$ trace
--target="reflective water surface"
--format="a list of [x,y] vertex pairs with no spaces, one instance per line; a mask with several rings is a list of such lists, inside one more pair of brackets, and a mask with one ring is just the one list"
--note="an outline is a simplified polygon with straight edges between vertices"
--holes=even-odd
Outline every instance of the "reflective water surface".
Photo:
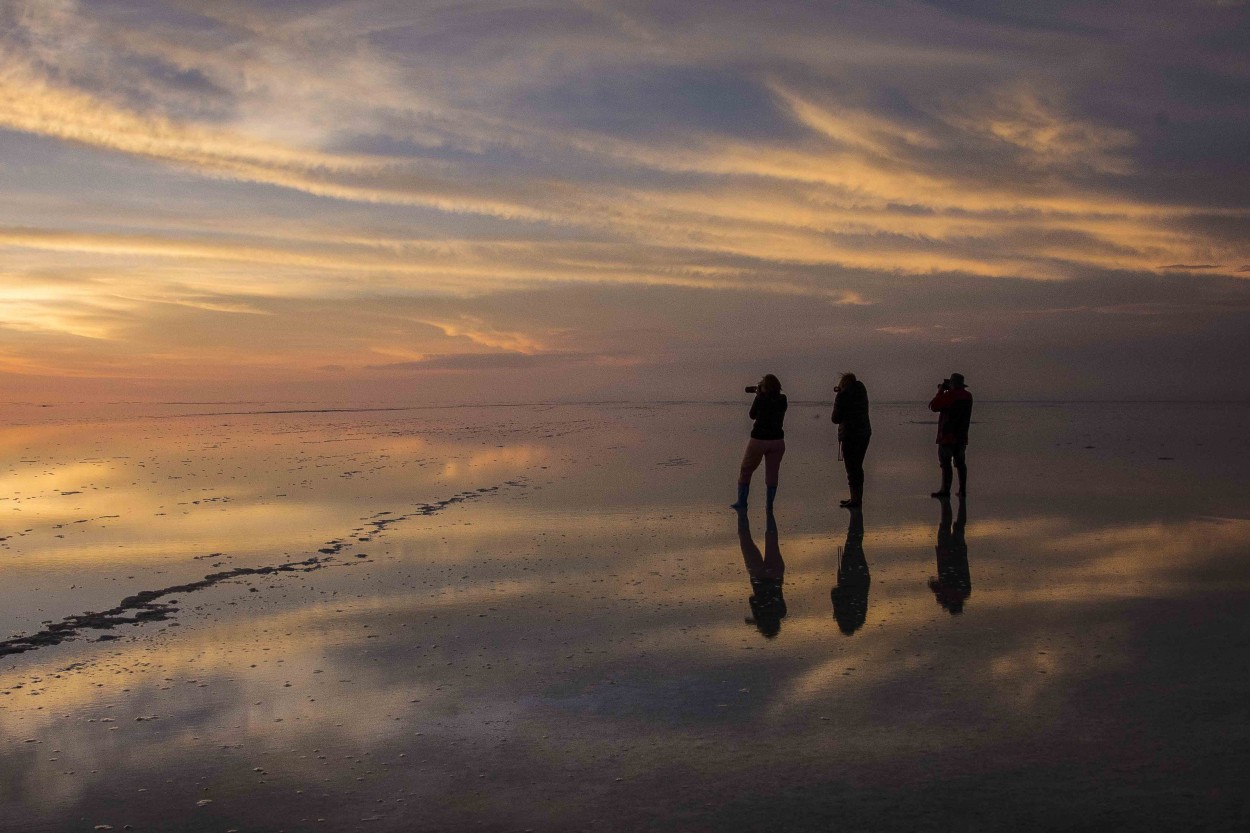
[[6,409],[0,435],[0,829],[378,830],[1245,829],[1250,817],[1244,786],[1250,754],[1250,405],[977,405],[967,499],[930,499],[939,478],[931,417],[920,405],[876,405],[863,511],[838,509],[845,487],[826,406],[792,404],[775,517],[765,517],[760,481],[744,517],[728,509],[748,424],[744,405],[542,406],[299,413],[255,406]]

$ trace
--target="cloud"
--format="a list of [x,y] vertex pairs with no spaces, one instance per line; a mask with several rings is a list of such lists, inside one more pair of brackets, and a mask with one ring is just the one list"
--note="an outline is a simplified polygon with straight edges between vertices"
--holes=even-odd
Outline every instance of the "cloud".
[[237,131],[213,129],[174,121],[163,116],[137,114],[75,90],[58,86],[19,67],[10,66],[0,69],[0,127],[141,157],[192,169],[201,175],[290,188],[317,196],[370,203],[425,206],[451,211],[467,211],[538,220],[546,214],[502,196],[475,195],[472,188],[457,188],[449,176],[432,171],[437,165],[427,162],[418,169],[400,160],[320,152],[288,144],[253,138]]
[[534,355],[545,349],[543,344],[533,336],[520,332],[506,332],[478,317],[463,315],[458,320],[440,321],[426,319],[421,322],[436,328],[448,337],[463,337],[478,345],[509,350],[511,352],[502,355]]
[[[661,361],[737,374],[735,346],[715,329],[726,326],[756,349],[807,356],[821,339],[903,352],[928,341],[1064,353],[1050,316],[1135,320],[1175,335],[1225,327],[1243,300],[1227,278],[1244,279],[1249,246],[1242,87],[1250,83],[1236,36],[1250,26],[1240,7],[1194,9],[1178,4],[1066,4],[1022,11],[1007,4],[742,3],[720,8],[678,3],[410,4],[379,0],[283,4],[147,2],[140,16],[123,3],[13,1],[0,9],[0,254],[7,355],[43,373],[97,367],[82,345],[159,377],[193,373],[197,352],[208,375],[301,373],[335,364],[348,376],[385,364],[422,363],[449,372],[546,366],[544,356],[623,356],[622,368]],[[959,303],[984,315],[953,334],[939,331]],[[549,298],[579,298],[578,309],[529,310]],[[777,345],[742,335],[766,321]],[[1203,289],[1177,292],[1171,271]],[[1112,328],[1108,340],[1147,337]]]
[[983,134],[1020,152],[1021,165],[1050,171],[1083,168],[1102,173],[1123,174],[1133,169],[1126,151],[1134,145],[1134,135],[1129,131],[1071,117],[1060,110],[1034,87],[1023,83],[1008,89],[993,91],[986,100],[958,110],[946,118],[969,135]]
[[515,352],[497,352],[493,353],[462,353],[426,356],[419,360],[368,366],[368,370],[399,371],[420,371],[447,370],[460,371],[513,370],[589,363],[595,358],[582,354],[531,354]]

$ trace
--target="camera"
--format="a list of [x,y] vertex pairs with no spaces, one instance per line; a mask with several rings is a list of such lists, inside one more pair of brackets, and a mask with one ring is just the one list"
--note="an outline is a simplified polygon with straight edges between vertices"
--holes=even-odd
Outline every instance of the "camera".
[[752,394],[758,393],[759,389],[758,385],[754,385],[745,387],[745,392]]
[[941,382],[939,386],[939,390],[949,390],[951,387],[951,381],[948,377]]

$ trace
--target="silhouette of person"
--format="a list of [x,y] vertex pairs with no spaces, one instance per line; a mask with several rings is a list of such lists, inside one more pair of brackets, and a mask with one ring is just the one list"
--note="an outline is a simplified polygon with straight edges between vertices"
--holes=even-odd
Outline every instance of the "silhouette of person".
[[939,385],[938,392],[929,404],[930,410],[939,413],[937,440],[942,479],[941,489],[932,493],[933,497],[949,496],[952,482],[952,460],[959,476],[959,495],[966,494],[967,471],[965,457],[973,400],[971,393],[966,389],[963,374],[954,373]]
[[958,514],[952,527],[952,509],[950,499],[944,496],[941,500],[941,519],[938,527],[936,548],[937,576],[929,580],[928,585],[938,603],[952,615],[959,615],[972,591],[967,545],[965,540],[966,507],[964,498],[959,500]]
[[772,374],[766,374],[758,385],[746,390],[756,394],[748,414],[754,423],[740,469],[737,500],[731,507],[739,511],[746,510],[750,483],[753,473],[763,459],[765,466],[765,480],[767,492],[766,509],[771,514],[778,484],[780,463],[785,451],[783,423],[788,403],[778,378]]
[[864,527],[862,509],[852,508],[845,543],[839,556],[835,586],[831,590],[833,616],[843,634],[849,636],[864,625],[867,616],[869,590],[871,579],[863,548]]
[[762,554],[752,537],[748,517],[745,512],[738,512],[738,530],[740,546],[750,583],[752,595],[747,600],[753,615],[745,620],[749,624],[754,624],[762,635],[771,639],[779,633],[782,619],[788,614],[783,594],[785,565],[780,552],[776,522],[773,513],[767,513],[765,547]]
[[841,378],[837,387],[831,419],[838,427],[838,436],[847,475],[850,497],[840,502],[843,507],[859,507],[862,503],[864,480],[863,463],[872,434],[869,416],[869,402],[866,387],[853,373],[846,373]]

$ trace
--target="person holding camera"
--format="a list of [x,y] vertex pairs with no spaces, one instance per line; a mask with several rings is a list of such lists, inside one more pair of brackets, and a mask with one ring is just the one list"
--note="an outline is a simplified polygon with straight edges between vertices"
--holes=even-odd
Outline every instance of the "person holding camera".
[[835,388],[835,399],[831,419],[838,427],[838,440],[841,447],[851,497],[839,502],[842,507],[854,508],[862,505],[864,478],[863,464],[872,433],[869,417],[869,401],[865,385],[852,373],[845,373]]
[[954,373],[939,385],[938,393],[929,404],[930,410],[939,413],[937,440],[942,477],[941,489],[932,493],[933,497],[949,497],[952,483],[952,460],[959,476],[959,495],[965,495],[967,473],[965,455],[973,402],[972,394],[967,390],[963,374]]
[[767,491],[767,513],[772,513],[779,475],[780,462],[785,451],[783,423],[788,403],[778,378],[772,374],[766,374],[758,385],[745,388],[746,392],[756,394],[748,414],[754,422],[749,441],[741,464],[737,500],[730,508],[745,512],[752,474],[763,460],[765,466],[765,480]]

